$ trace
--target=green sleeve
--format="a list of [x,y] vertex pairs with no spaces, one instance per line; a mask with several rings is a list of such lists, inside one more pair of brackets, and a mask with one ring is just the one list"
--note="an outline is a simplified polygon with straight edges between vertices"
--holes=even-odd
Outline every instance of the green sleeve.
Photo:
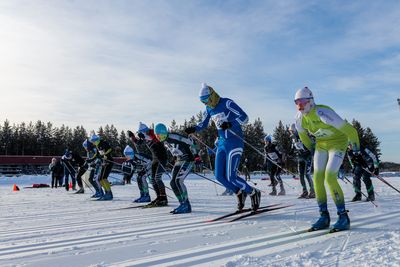
[[339,130],[347,136],[349,141],[353,148],[353,151],[359,151],[360,149],[360,144],[358,134],[356,130],[352,125],[347,122],[346,122],[337,130]]
[[307,149],[311,151],[313,148],[313,144],[311,140],[306,131],[305,131],[300,132],[299,130],[298,134],[299,133],[300,140],[301,140],[303,144]]

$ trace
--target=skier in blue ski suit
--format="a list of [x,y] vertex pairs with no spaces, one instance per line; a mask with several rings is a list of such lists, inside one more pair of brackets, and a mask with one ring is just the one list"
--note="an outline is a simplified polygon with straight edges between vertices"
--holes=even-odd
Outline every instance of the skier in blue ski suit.
[[202,130],[209,125],[210,118],[213,120],[218,130],[218,135],[217,150],[215,160],[215,173],[216,179],[228,189],[236,193],[238,200],[238,211],[242,210],[245,204],[245,200],[248,193],[251,197],[253,211],[259,208],[261,194],[260,191],[248,185],[246,181],[237,175],[237,171],[243,151],[243,134],[241,126],[248,122],[248,116],[234,101],[228,98],[222,98],[215,92],[213,88],[203,83],[200,92],[200,99],[206,106],[206,111],[204,115],[203,121],[196,126],[189,127],[184,130],[188,135]]

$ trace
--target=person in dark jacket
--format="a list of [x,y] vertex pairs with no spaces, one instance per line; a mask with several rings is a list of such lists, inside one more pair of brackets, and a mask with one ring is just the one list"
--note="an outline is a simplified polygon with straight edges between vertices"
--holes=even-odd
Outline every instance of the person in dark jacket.
[[378,156],[369,149],[360,145],[360,150],[357,154],[353,150],[352,145],[348,145],[348,156],[352,165],[354,174],[353,181],[354,191],[356,193],[351,202],[360,201],[362,197],[361,190],[361,177],[367,189],[368,196],[366,200],[369,201],[374,201],[375,199],[374,188],[371,179],[371,173],[379,174],[379,163]]
[[52,161],[49,166],[49,170],[51,171],[51,175],[52,179],[51,184],[51,188],[57,188],[60,179],[61,181],[64,175],[64,168],[61,163],[60,161],[55,158],[52,158]]

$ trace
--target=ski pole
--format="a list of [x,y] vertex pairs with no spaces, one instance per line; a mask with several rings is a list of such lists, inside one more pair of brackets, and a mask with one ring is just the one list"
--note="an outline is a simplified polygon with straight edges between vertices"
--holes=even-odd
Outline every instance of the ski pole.
[[[259,154],[264,157],[279,168],[283,170],[285,172],[292,175],[296,175],[294,173],[288,170],[281,166],[277,163],[271,159],[270,159],[263,154],[265,153],[263,153],[256,148],[248,142],[234,132],[230,129],[228,129],[230,132],[238,138],[240,139],[249,146],[255,151]],[[283,181],[283,179],[281,179],[283,183],[284,183],[288,186],[293,189],[295,189],[296,188]]]
[[[345,176],[343,176],[343,180],[344,179],[352,185],[353,185],[354,188],[354,184]],[[361,191],[360,192],[367,200],[368,198],[368,196],[366,194]],[[370,200],[368,201],[371,202],[375,207],[379,207],[378,206],[374,201]]]
[[388,182],[383,178],[380,176],[373,173],[366,168],[362,167],[364,171],[365,171],[377,178],[384,183],[399,193],[400,193],[400,191]]
[[[212,150],[208,145],[201,141],[198,137],[193,134],[191,136],[195,138],[197,140],[202,144],[208,148],[208,149]],[[259,189],[261,192],[265,193],[266,192],[258,188],[256,189]],[[205,168],[211,171],[212,171],[212,170],[204,166]],[[253,181],[253,183],[256,188],[256,185]],[[289,185],[288,185],[289,187],[291,186]],[[210,163],[211,165],[211,162]],[[282,181],[283,183],[283,180]]]
[[[72,173],[74,173],[78,172],[71,166],[71,168],[73,168],[73,172],[71,170],[69,166],[67,166],[67,164],[63,162],[62,161],[63,166],[67,168],[71,175],[72,178]],[[94,192],[90,186],[88,185],[84,179],[83,180],[81,176],[81,180],[92,192],[93,194]],[[75,178],[76,180],[76,177]]]
[[[122,166],[122,164],[120,164],[120,163],[108,160],[106,160],[106,161],[117,164],[117,165],[121,165]],[[122,170],[117,170],[121,173],[126,174],[131,174],[129,173],[128,173]],[[148,186],[149,188],[155,192],[157,192],[150,186]],[[168,197],[172,199],[173,199],[172,197],[167,194],[167,198]],[[166,188],[167,188],[172,191],[172,189],[166,186]],[[135,181],[136,183],[138,182],[136,181]]]
[[[213,149],[212,149],[199,138],[194,134],[190,134],[189,136],[193,137],[201,144],[211,151],[213,151]],[[203,167],[211,171],[212,172],[213,172],[211,162],[210,156],[207,152],[208,156],[208,158],[210,166],[210,168],[208,168],[203,165]],[[218,197],[218,192],[216,187],[214,183],[216,194]]]

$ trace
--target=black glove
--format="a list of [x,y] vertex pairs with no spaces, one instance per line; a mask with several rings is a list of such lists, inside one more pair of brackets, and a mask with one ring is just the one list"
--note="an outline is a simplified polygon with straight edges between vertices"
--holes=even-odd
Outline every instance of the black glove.
[[138,135],[139,138],[141,139],[145,139],[145,135],[143,133],[139,132]]
[[220,126],[221,129],[224,130],[225,130],[231,127],[233,125],[229,122],[225,122],[227,121],[223,122]]
[[368,166],[368,170],[372,173],[373,173],[375,169],[373,165],[372,166]]
[[188,135],[196,132],[196,127],[192,126],[193,127],[189,127],[184,130],[187,135],[188,133]]
[[127,131],[128,137],[130,137],[131,138],[135,136],[134,133],[129,130]]
[[355,164],[359,165],[363,165],[363,159],[360,153],[354,153],[353,158],[352,156],[352,161],[355,166]]
[[379,175],[379,168],[375,168],[373,172],[375,175]]

